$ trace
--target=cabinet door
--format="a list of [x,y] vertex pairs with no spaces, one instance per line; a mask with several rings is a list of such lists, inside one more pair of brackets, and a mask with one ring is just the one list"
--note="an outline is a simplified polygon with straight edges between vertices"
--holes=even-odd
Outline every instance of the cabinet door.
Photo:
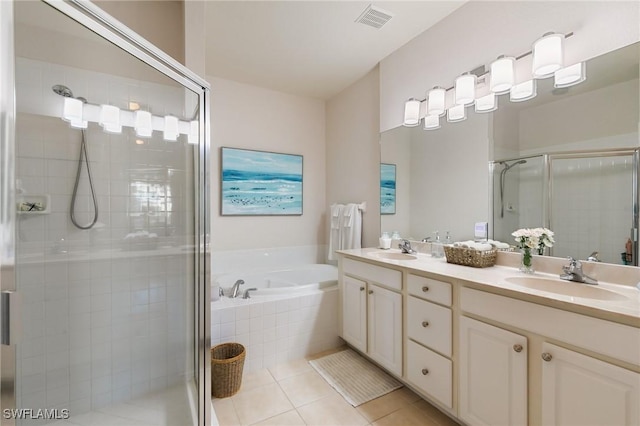
[[375,285],[369,284],[368,293],[368,353],[371,358],[390,371],[398,376],[402,375],[402,295]]
[[367,300],[366,293],[366,282],[347,276],[343,276],[342,301],[342,337],[355,348],[363,352],[367,351],[367,343],[366,304]]
[[527,425],[527,341],[525,337],[466,317],[460,317],[460,349],[459,410],[460,418],[470,425]]
[[545,342],[543,346],[542,387],[542,422],[546,425],[600,425],[604,426],[617,425],[640,425],[640,374]]

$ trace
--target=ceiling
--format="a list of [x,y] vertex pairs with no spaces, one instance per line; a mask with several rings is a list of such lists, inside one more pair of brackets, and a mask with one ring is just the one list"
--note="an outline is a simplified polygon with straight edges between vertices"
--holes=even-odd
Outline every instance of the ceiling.
[[466,1],[398,1],[372,2],[373,5],[393,14],[393,18],[380,29],[354,22],[371,2],[353,1],[209,1],[206,5],[206,75],[228,79],[293,94],[323,99],[331,98],[373,69],[378,62],[461,6]]

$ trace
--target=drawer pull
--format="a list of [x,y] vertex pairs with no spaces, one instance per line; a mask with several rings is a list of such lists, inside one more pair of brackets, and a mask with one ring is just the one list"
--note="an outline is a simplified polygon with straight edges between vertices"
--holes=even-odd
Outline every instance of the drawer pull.
[[515,344],[513,347],[514,351],[518,353],[519,353],[523,350],[523,346],[519,344]]
[[423,375],[427,375],[429,372],[429,370],[425,368],[421,370],[421,371]]
[[545,353],[547,352],[543,353],[542,354],[541,356],[543,360],[547,362],[551,361],[552,357],[553,356],[549,353]]
[[360,287],[360,291],[364,291],[365,289],[364,285],[363,287]]
[[427,286],[423,286],[422,289],[423,292],[427,292],[429,291],[429,287]]
[[429,322],[427,321],[423,321],[422,324],[423,327],[425,328],[429,326]]
[[369,290],[368,293],[369,294],[371,294],[369,295],[373,294],[373,290]]

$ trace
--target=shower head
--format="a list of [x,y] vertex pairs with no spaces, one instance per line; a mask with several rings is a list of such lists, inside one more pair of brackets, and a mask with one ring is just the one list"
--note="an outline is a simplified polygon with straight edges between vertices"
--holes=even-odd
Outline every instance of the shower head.
[[52,90],[57,94],[64,97],[74,97],[72,91],[67,87],[63,85],[53,85]]
[[498,164],[503,164],[505,168],[504,167],[503,171],[507,171],[508,170],[516,165],[520,164],[524,164],[528,161],[524,160],[520,160],[510,164],[510,165],[503,161]]
[[54,85],[52,88],[53,92],[61,96],[66,97],[74,98],[80,100],[84,103],[87,103],[87,99],[83,97],[79,97],[75,98],[71,89],[66,86],[62,85]]

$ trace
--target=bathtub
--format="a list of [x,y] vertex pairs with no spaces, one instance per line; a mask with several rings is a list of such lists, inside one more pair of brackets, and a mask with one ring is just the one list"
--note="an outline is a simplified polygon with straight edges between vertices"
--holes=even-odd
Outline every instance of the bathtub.
[[323,351],[339,347],[343,343],[338,334],[338,272],[336,266],[319,264],[300,265],[225,274],[214,278],[214,289],[219,284],[227,295],[238,278],[246,282],[240,288],[240,296],[246,289],[253,288],[259,289],[251,292],[249,299],[223,297],[211,303],[211,345],[228,342],[239,342],[246,347],[245,373],[273,366],[279,363],[298,359]]
[[240,287],[239,296],[247,289],[256,288],[257,290],[251,292],[251,297],[260,296],[272,296],[325,288],[337,285],[338,271],[335,266],[324,264],[310,264],[308,265],[301,265],[284,268],[262,270],[245,273],[240,272],[222,275],[217,277],[214,283],[223,289],[225,298],[230,295],[233,284],[240,279],[245,282]]

